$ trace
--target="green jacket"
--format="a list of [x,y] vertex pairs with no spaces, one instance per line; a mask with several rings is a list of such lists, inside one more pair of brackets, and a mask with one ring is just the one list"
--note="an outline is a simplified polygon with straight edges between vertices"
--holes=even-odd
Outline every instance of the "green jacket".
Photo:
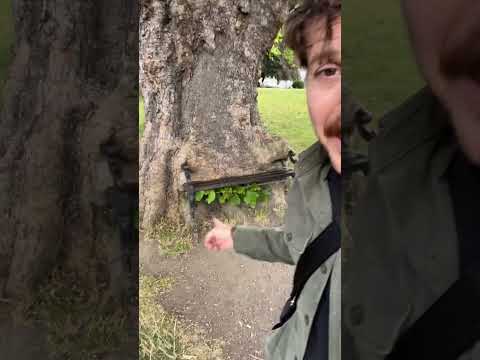
[[[363,199],[355,210],[352,228],[352,251],[348,261],[343,263],[343,282],[344,321],[352,338],[357,359],[368,360],[384,359],[391,350],[399,336],[413,324],[453,283],[458,277],[457,238],[448,184],[444,176],[456,147],[446,116],[429,90],[425,89],[384,118],[382,131],[372,144],[369,151],[371,172]],[[480,342],[473,349],[462,356],[461,360],[480,360]]]
[[[332,221],[330,193],[326,179],[330,166],[327,155],[318,142],[300,155],[295,171],[296,176],[289,192],[287,203],[288,207],[285,219],[285,225],[281,228],[263,228],[244,226],[238,226],[234,232],[234,247],[237,252],[255,259],[272,262],[281,262],[294,265],[309,243],[319,235]],[[340,288],[341,264],[340,251],[333,255],[311,276],[299,298],[296,312],[283,326],[273,331],[267,342],[265,354],[267,360],[303,360],[312,321],[316,312],[319,301],[329,278],[331,275],[330,308],[330,334],[335,334],[329,338],[329,359],[340,359]]]

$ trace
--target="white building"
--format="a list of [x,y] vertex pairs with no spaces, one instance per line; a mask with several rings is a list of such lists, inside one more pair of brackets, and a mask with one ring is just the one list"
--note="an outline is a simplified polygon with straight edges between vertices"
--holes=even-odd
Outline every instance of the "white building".
[[[259,84],[261,87],[272,88],[278,88],[287,89],[292,88],[293,82],[294,81],[288,80],[282,80],[278,81],[276,78],[266,77],[262,83],[259,79]],[[299,69],[299,76],[302,81],[305,81],[306,74],[306,70],[303,69]]]

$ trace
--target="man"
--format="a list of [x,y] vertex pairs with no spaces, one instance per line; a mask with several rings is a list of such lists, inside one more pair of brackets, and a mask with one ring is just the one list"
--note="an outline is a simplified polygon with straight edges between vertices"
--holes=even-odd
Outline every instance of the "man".
[[480,2],[465,0],[421,1],[403,0],[403,7],[416,57],[428,86],[382,120],[382,129],[369,150],[371,174],[366,192],[353,220],[353,243],[352,256],[344,265],[344,319],[352,339],[356,359],[447,359],[480,360],[480,282],[480,232],[478,228],[478,208],[480,201],[480,80],[479,74],[480,54]]
[[340,240],[339,217],[341,154],[341,5],[340,1],[307,0],[291,14],[286,27],[286,35],[289,45],[295,52],[301,65],[307,69],[306,89],[308,108],[318,142],[300,155],[296,168],[296,176],[288,197],[288,208],[285,220],[285,226],[281,229],[271,229],[242,226],[231,227],[215,219],[213,229],[206,235],[205,246],[212,250],[234,249],[239,253],[264,261],[297,264],[292,295],[286,305],[280,320],[269,339],[266,348],[266,359],[312,360],[340,359]]

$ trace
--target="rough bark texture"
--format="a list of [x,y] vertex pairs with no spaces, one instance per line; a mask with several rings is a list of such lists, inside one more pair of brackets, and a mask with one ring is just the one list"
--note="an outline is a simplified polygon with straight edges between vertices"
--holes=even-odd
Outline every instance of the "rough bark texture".
[[95,281],[100,267],[109,272],[112,287],[119,287],[120,270],[113,260],[122,255],[121,236],[125,235],[121,222],[125,225],[126,213],[133,209],[138,190],[138,94],[136,89],[138,81],[138,5],[135,1],[119,0],[85,0],[61,1],[17,0],[14,4],[15,30],[15,55],[5,90],[6,97],[0,120],[0,279],[4,282],[7,296],[28,296],[37,282],[56,264],[61,263],[76,271],[88,282]]
[[146,124],[140,151],[140,218],[142,227],[147,230],[162,218],[174,220],[185,219],[187,213],[180,186],[186,181],[181,168],[185,163],[192,171],[192,180],[207,180],[230,176],[254,173],[263,169],[271,169],[276,160],[287,158],[288,149],[286,143],[269,135],[260,124],[256,101],[256,88],[263,54],[272,44],[275,36],[287,16],[288,0],[142,0],[140,20],[140,83],[145,102]]

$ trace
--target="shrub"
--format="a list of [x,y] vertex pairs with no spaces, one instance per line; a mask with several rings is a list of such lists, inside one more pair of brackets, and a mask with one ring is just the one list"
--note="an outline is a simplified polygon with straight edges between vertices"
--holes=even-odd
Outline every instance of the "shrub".
[[297,89],[303,89],[304,87],[304,82],[301,80],[295,80],[292,85],[292,88]]

